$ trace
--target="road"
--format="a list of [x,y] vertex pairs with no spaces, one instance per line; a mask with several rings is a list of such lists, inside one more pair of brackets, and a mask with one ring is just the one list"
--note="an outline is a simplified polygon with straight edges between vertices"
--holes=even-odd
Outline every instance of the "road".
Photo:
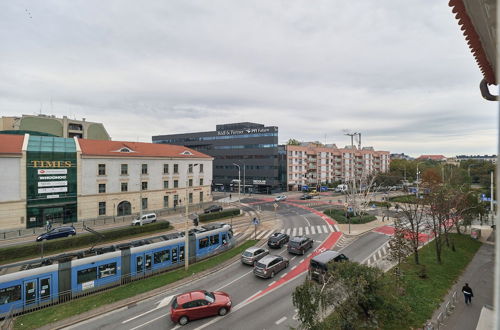
[[[290,259],[290,266],[272,279],[260,279],[254,275],[251,267],[236,262],[210,276],[190,283],[132,306],[111,312],[72,326],[71,329],[176,329],[180,327],[172,323],[169,317],[169,304],[173,296],[186,291],[200,289],[212,291],[222,290],[230,294],[233,302],[233,310],[225,317],[215,317],[194,321],[183,327],[185,329],[287,329],[298,326],[292,301],[291,295],[295,287],[303,282],[310,255],[300,256],[289,255],[285,248],[270,251],[274,254],[280,254]],[[283,225],[282,230],[299,230],[305,233],[308,227],[309,236],[315,240],[314,249],[337,240],[340,234],[330,230],[312,233],[312,228],[323,227],[326,221],[311,210],[297,204],[290,197],[289,201],[280,202],[276,212]],[[389,240],[389,235],[371,232],[360,237],[342,250],[353,261],[364,262],[381,246]],[[263,210],[274,210],[274,201],[270,199],[263,202],[261,200],[247,198],[241,201],[248,205],[260,205]],[[330,227],[335,231],[334,225]]]

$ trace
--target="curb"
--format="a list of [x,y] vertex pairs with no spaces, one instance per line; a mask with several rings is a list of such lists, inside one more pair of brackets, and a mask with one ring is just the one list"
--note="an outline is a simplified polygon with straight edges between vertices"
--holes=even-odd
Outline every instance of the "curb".
[[[40,330],[61,329],[65,328],[110,312],[122,308],[130,306],[132,307],[140,302],[153,297],[166,291],[175,289],[185,284],[207,276],[219,271],[227,267],[238,260],[239,260],[240,255],[236,255],[230,259],[210,269],[185,278],[164,286],[141,294],[134,297],[129,298],[110,304],[99,307],[66,319],[51,323],[39,328]],[[256,245],[262,244],[262,240],[259,240]],[[246,241],[242,241],[241,244],[237,244],[235,248],[241,245]]]

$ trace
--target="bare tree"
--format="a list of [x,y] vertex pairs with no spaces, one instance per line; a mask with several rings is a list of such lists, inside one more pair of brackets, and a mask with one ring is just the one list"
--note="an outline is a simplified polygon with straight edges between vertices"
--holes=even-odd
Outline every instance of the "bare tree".
[[[407,256],[413,251],[413,244],[411,238],[411,234],[408,230],[403,224],[400,218],[396,218],[394,222],[395,233],[389,241],[389,249],[388,260],[392,261],[397,263],[397,267],[395,271],[395,275],[397,279],[397,287],[400,288],[400,278],[401,274],[400,269],[401,264],[405,261]],[[415,262],[418,264],[418,257]]]
[[400,205],[401,213],[399,213],[399,217],[400,225],[408,228],[409,232],[407,237],[411,245],[412,250],[414,255],[414,260],[415,264],[419,264],[419,257],[420,237],[422,227],[427,224],[426,217],[426,211],[424,201],[423,199],[416,199],[415,203],[404,203]]
[[353,178],[346,183],[348,188],[345,192],[346,196],[346,202],[352,207],[354,216],[360,215],[365,212],[368,207],[369,202],[372,201],[375,195],[379,188],[375,185],[376,175],[366,175],[364,171],[360,176]]

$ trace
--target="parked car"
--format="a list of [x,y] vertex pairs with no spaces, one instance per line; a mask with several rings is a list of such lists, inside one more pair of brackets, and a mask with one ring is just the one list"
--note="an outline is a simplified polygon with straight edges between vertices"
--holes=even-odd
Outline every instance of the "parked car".
[[308,194],[305,194],[301,196],[300,199],[303,200],[312,199],[312,196]]
[[305,254],[305,250],[306,251],[313,247],[313,241],[311,238],[304,236],[296,236],[291,238],[288,244],[287,249],[289,253],[300,254]]
[[265,256],[269,254],[269,250],[263,248],[255,247],[250,247],[243,252],[241,256],[241,262],[244,264],[252,265],[252,266],[259,260]]
[[172,322],[184,325],[190,321],[216,315],[225,315],[230,311],[232,303],[228,294],[220,291],[212,292],[198,290],[200,291],[192,291],[176,296],[172,301],[170,308],[170,317]]
[[271,248],[280,248],[287,243],[288,243],[289,239],[289,237],[287,234],[283,233],[275,232],[277,233],[273,233],[268,239],[267,245]]
[[205,215],[207,213],[219,212],[223,210],[223,207],[219,205],[212,205],[207,208],[205,209],[204,210]]
[[273,278],[277,273],[283,269],[288,267],[289,263],[289,260],[281,256],[273,255],[268,255],[260,260],[255,264],[253,272],[257,276],[264,278]]
[[336,251],[328,250],[317,255],[311,259],[308,272],[311,279],[316,281],[322,283],[324,279],[324,275],[328,272],[329,267],[336,262],[349,261],[348,257],[343,254]]
[[144,214],[133,220],[131,224],[133,226],[138,226],[147,224],[151,223],[155,223],[157,221],[157,217],[155,213],[150,213],[148,214]]
[[76,229],[72,226],[65,226],[61,227],[55,228],[47,232],[40,235],[36,238],[36,242],[37,241],[49,240],[63,237],[73,236],[76,235]]
[[287,199],[287,196],[285,195],[280,195],[276,197],[275,200],[276,201],[282,201]]

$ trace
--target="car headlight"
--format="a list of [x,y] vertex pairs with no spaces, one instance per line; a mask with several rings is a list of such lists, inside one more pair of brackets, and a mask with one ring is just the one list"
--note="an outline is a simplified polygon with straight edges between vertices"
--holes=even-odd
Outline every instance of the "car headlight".
[[232,302],[231,304],[231,301],[228,301],[227,306],[231,306]]

